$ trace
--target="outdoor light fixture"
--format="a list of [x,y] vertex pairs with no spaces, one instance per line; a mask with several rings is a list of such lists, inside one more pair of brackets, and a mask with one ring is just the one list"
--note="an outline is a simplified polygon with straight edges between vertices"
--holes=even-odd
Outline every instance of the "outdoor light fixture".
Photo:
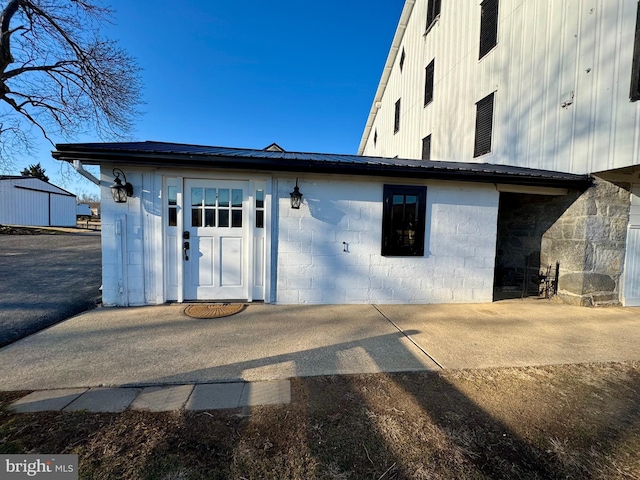
[[298,185],[298,180],[296,177],[296,184],[294,188],[294,191],[290,193],[291,201],[291,208],[294,209],[299,209],[300,207],[303,195],[299,190]]
[[[110,186],[113,198],[116,203],[126,203],[127,197],[131,197],[133,194],[133,186],[127,182],[126,177],[123,171],[115,167],[112,172],[114,176],[114,184]],[[124,178],[124,185],[123,185],[120,177]]]

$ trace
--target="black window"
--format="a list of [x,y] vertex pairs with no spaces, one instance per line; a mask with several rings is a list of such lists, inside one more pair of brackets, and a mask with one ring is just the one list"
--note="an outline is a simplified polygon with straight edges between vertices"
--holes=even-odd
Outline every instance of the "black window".
[[640,100],[640,4],[639,2],[637,13],[635,37],[634,49],[632,69],[630,96],[631,101],[635,101]]
[[434,79],[434,60],[432,60],[429,65],[425,69],[425,83],[424,102],[424,106],[426,106],[433,101]]
[[437,18],[440,14],[441,0],[428,0],[427,23],[427,31],[431,27]]
[[382,228],[382,256],[424,256],[424,241],[426,206],[426,187],[418,186],[384,185],[383,223]]
[[431,160],[431,135],[428,135],[422,139],[422,160]]
[[373,136],[374,143],[374,147],[377,146],[377,138],[378,140],[377,128],[374,132],[374,138]]
[[394,129],[394,133],[398,132],[400,128],[400,115],[401,101],[399,98],[395,104]]
[[494,92],[476,103],[477,109],[475,136],[474,158],[485,154],[491,152],[493,119],[494,97]]
[[481,16],[480,39],[480,49],[479,58],[484,57],[497,43],[498,17],[498,0],[484,0],[481,4]]
[[402,72],[404,63],[406,57],[404,48],[403,48],[399,63],[400,69],[401,73]]

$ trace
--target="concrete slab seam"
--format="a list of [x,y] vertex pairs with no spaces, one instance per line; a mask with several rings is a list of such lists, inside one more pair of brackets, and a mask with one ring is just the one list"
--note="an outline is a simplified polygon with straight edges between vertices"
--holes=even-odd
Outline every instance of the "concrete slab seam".
[[394,322],[387,316],[383,313],[377,305],[372,304],[373,308],[377,310],[380,314],[384,318],[389,322],[401,333],[413,344],[432,361],[436,364],[439,368],[444,370],[444,367],[432,356],[420,345],[415,341],[414,341],[412,337],[406,333]]

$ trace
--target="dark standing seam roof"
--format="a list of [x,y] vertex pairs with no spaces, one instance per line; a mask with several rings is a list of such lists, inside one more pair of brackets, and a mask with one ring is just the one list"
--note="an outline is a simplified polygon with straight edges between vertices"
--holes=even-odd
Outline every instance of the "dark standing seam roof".
[[510,166],[479,163],[416,160],[351,155],[271,151],[248,149],[180,144],[147,141],[142,142],[58,144],[52,154],[55,159],[70,162],[78,160],[88,164],[114,163],[121,164],[175,167],[180,168],[212,168],[259,171],[282,171],[298,173],[324,173],[470,181],[490,183],[502,183],[583,189],[588,187],[590,180],[588,176]]

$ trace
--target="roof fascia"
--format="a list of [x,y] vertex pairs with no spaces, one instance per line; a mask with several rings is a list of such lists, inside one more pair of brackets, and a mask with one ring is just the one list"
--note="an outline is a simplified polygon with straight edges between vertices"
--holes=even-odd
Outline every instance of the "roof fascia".
[[517,174],[505,172],[486,172],[431,168],[424,168],[395,165],[337,162],[278,158],[270,159],[261,157],[215,156],[183,154],[165,154],[154,152],[103,152],[73,151],[53,151],[53,156],[58,160],[70,162],[78,160],[88,164],[110,163],[119,165],[173,168],[212,168],[242,170],[249,170],[257,172],[295,172],[368,176],[378,176],[398,178],[414,178],[456,181],[466,181],[480,183],[521,185],[545,187],[565,188],[583,190],[587,188],[590,183],[587,176],[576,176],[570,179],[537,175]]
[[394,65],[416,0],[406,0],[392,43],[382,74],[366,124],[358,150],[358,155],[362,155],[372,129],[379,107],[381,101],[385,91]]

